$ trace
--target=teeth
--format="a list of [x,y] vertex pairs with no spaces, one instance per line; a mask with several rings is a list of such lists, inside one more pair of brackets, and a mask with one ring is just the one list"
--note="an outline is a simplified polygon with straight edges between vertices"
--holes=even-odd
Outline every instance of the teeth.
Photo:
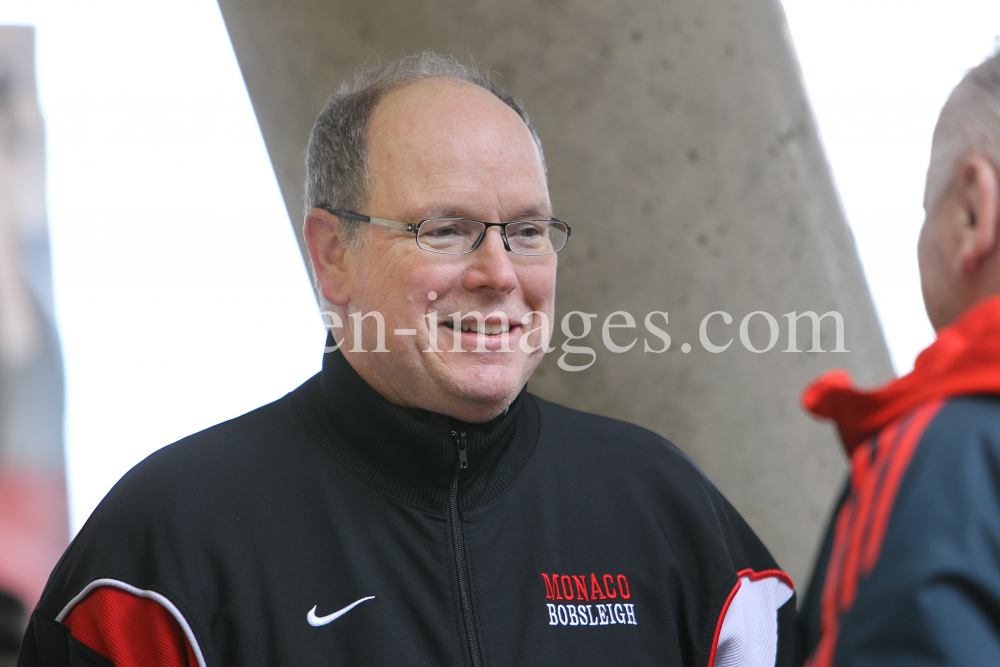
[[496,335],[509,332],[509,325],[501,322],[493,323],[480,323],[477,321],[464,321],[460,323],[462,332],[469,332],[480,333],[490,335]]

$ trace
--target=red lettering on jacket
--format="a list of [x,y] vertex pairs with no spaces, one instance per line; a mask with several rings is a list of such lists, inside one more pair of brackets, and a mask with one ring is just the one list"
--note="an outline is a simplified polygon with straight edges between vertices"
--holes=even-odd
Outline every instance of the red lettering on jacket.
[[561,597],[557,597],[559,584],[558,579],[558,575],[553,575],[553,577],[556,581],[554,586],[547,573],[541,573],[544,579],[546,591],[546,599],[561,599]]
[[624,599],[630,599],[630,591],[627,579],[624,574],[618,574],[617,579],[618,587],[621,592],[621,597]]
[[599,583],[595,573],[591,573],[591,598],[589,599],[595,600],[599,598],[604,600],[607,597],[602,590]]
[[[612,575],[608,574],[604,574],[602,578],[608,598],[612,598],[612,599],[617,597],[617,593],[614,589],[614,579]],[[609,579],[611,583],[609,587]]]
[[620,598],[626,600],[631,599],[631,589],[627,576],[621,573],[616,575],[605,573],[600,577],[595,573],[590,573],[590,586],[588,591],[587,574],[576,574],[572,575],[542,572],[542,576],[545,583],[546,599],[557,600],[568,600],[593,601]]
[[563,597],[567,600],[574,600],[574,595],[573,582],[571,577],[568,575],[560,575],[560,579]]

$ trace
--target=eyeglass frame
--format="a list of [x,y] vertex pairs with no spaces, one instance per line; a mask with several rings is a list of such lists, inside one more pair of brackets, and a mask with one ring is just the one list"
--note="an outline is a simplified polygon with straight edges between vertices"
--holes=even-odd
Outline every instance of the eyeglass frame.
[[379,218],[330,207],[326,205],[318,205],[319,208],[339,217],[378,225],[407,232],[414,233],[415,242],[421,226],[425,221],[451,219],[478,223],[484,225],[483,232],[470,249],[460,253],[447,253],[429,249],[417,243],[418,247],[422,250],[438,254],[457,255],[468,254],[476,250],[485,238],[487,232],[490,227],[500,227],[502,240],[507,251],[519,256],[530,257],[539,257],[558,253],[566,246],[548,253],[536,254],[522,254],[513,251],[509,244],[506,232],[507,225],[528,222],[557,222],[566,226],[567,243],[572,229],[569,224],[554,218],[542,220],[517,220],[501,223],[494,223],[464,218],[436,218],[424,219],[417,223],[408,223]]

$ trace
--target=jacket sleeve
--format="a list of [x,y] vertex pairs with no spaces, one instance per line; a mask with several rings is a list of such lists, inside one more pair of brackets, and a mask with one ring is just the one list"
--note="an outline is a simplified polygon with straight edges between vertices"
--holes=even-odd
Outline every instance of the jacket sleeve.
[[[793,667],[797,617],[795,592],[792,580],[779,566],[754,532],[738,512],[699,471],[704,489],[711,501],[711,522],[702,520],[705,525],[714,524],[715,550],[722,555],[717,576],[724,572],[729,573],[722,587],[713,587],[709,626],[704,628],[707,651],[698,662],[706,667]],[[714,543],[710,532],[698,542],[703,546]]]
[[777,569],[760,571],[746,570],[738,572],[739,578],[724,606],[718,622],[708,663],[709,667],[791,667],[795,617],[795,596],[791,581],[785,573]]
[[843,620],[834,660],[836,664],[893,666],[932,665],[1000,665],[1000,418],[1000,409],[992,399],[976,398],[956,402],[928,429],[908,469],[893,506],[880,556],[868,579],[859,586],[856,602]]
[[200,663],[181,625],[168,609],[154,599],[140,596],[112,586],[99,586],[92,590],[69,610],[61,622],[47,618],[35,610],[21,648],[18,667],[150,667],[197,667]]

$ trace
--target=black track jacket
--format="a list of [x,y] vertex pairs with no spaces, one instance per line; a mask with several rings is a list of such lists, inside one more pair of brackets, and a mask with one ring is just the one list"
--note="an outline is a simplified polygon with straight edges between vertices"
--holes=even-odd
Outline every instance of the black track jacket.
[[[22,647],[19,667],[107,664],[58,623],[96,586],[106,583],[161,601],[182,626],[200,662],[209,667],[344,665],[510,666],[555,665],[773,665],[790,659],[795,598],[771,556],[734,509],[684,455],[658,435],[629,424],[567,409],[522,392],[505,414],[481,426],[392,405],[372,390],[336,351],[326,355],[323,371],[280,400],[158,451],[127,473],[98,507],[57,566],[36,609]],[[773,593],[740,596],[742,589]],[[724,629],[726,613],[736,619]]]

